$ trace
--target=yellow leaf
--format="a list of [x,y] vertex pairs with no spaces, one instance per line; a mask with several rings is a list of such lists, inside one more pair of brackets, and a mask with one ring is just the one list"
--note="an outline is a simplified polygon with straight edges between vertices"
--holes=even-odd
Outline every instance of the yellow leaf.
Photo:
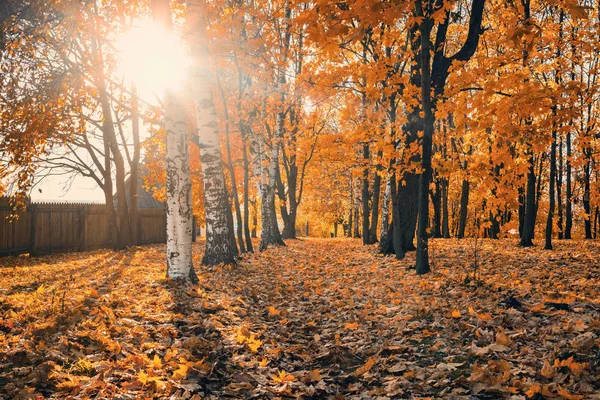
[[162,368],[162,363],[158,355],[155,355],[153,359],[153,366],[155,369],[159,369]]
[[459,310],[455,309],[454,309],[451,314],[452,318],[458,319],[461,318],[461,314]]
[[143,371],[139,371],[138,376],[138,380],[144,385],[146,384],[148,379],[148,375]]
[[262,344],[262,342],[254,337],[254,334],[251,334],[250,338],[247,339],[247,343],[246,343],[250,349],[253,353],[256,353]]
[[173,372],[173,379],[181,379],[186,378],[188,369],[188,366],[185,364],[179,364],[179,369]]
[[375,359],[372,357],[370,357],[364,365],[358,368],[355,372],[356,375],[358,376],[363,375],[371,370],[375,363]]
[[474,315],[476,315],[476,312],[471,305],[470,305],[468,309],[469,314]]
[[295,380],[295,376],[286,373],[286,372],[282,370],[277,374],[279,375],[272,375],[273,380],[278,383],[283,383],[290,382]]

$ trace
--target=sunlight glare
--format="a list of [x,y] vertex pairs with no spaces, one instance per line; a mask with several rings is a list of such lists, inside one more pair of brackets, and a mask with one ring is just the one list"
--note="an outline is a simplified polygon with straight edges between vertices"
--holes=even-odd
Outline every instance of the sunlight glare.
[[134,81],[138,88],[140,96],[155,95],[161,96],[166,88],[178,91],[183,90],[190,62],[189,56],[181,39],[173,32],[169,32],[154,21],[142,21],[125,33],[117,43],[122,72],[126,74]]

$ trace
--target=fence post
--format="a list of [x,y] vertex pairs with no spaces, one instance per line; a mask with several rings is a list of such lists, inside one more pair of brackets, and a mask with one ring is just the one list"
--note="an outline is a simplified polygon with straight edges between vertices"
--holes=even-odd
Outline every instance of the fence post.
[[137,241],[136,245],[142,245],[143,233],[143,226],[142,224],[143,218],[142,214],[141,214],[138,209],[137,218]]
[[31,256],[35,256],[37,249],[37,226],[38,208],[37,204],[31,204],[30,207],[31,220],[30,221],[30,245],[29,252]]
[[78,251],[85,251],[86,247],[86,239],[85,235],[86,229],[86,207],[82,205],[78,209],[78,221],[79,243],[79,247]]

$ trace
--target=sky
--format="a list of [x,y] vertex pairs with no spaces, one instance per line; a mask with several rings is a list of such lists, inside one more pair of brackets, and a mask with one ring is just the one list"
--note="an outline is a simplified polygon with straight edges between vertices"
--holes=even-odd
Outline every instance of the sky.
[[65,187],[67,180],[63,177],[51,177],[47,178],[33,189],[31,193],[32,200],[37,201],[45,201],[60,202],[64,201],[73,202],[91,202],[104,203],[105,201],[103,192],[92,179],[78,176],[74,180],[69,188]]

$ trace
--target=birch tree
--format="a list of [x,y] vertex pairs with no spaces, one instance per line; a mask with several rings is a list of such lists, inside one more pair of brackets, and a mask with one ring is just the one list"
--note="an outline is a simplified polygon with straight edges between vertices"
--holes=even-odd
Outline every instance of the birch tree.
[[235,263],[238,252],[235,242],[232,223],[227,216],[230,211],[224,176],[222,157],[220,151],[217,116],[213,99],[210,63],[210,57],[206,32],[206,25],[204,4],[202,0],[189,0],[187,4],[187,20],[189,40],[192,58],[192,65],[191,78],[198,133],[204,190],[205,213],[207,236],[206,249],[202,263],[209,265],[224,263]]

